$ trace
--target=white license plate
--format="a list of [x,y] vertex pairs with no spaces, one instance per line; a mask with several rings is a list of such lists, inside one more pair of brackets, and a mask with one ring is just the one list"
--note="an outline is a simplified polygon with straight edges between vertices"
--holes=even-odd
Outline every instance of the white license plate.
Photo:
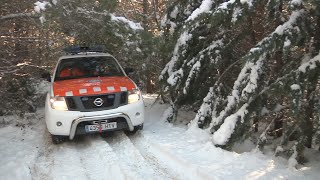
[[117,122],[110,122],[112,123],[101,124],[101,128],[100,125],[86,125],[85,128],[86,132],[89,132],[100,131],[100,127],[102,131],[103,130],[113,129],[117,128]]

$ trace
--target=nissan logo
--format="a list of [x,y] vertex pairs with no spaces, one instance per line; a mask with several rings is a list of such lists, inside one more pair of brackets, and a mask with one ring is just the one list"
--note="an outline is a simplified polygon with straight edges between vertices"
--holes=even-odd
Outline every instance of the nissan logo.
[[98,107],[102,106],[104,102],[102,98],[96,98],[93,103],[94,103],[94,105]]

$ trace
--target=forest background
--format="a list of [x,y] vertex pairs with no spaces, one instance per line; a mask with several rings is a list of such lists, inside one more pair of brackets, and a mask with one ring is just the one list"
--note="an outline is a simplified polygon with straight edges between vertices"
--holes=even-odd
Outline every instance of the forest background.
[[[171,103],[165,114],[167,122],[176,123],[177,115],[181,109],[194,112],[195,116],[188,121],[188,128],[200,128],[212,135],[212,144],[229,150],[237,142],[249,139],[255,143],[261,151],[266,144],[274,144],[274,154],[293,158],[300,162],[304,162],[303,149],[308,148],[319,148],[320,142],[320,83],[319,79],[320,47],[320,0],[162,0],[67,0],[34,1],[24,0],[3,0],[0,6],[0,116],[15,114],[23,117],[27,113],[34,112],[44,104],[44,94],[36,93],[44,80],[40,78],[46,71],[52,71],[59,56],[63,55],[63,48],[72,45],[104,45],[110,53],[116,57],[124,67],[134,67],[135,71],[131,76],[135,81],[142,84],[143,90],[148,93],[158,93],[162,102]],[[3,122],[1,124],[16,122]]]

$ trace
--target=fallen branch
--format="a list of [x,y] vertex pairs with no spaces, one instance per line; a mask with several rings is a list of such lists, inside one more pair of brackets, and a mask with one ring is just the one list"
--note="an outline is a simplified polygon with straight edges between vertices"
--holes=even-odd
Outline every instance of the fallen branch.
[[37,14],[31,13],[18,13],[14,14],[11,14],[3,16],[0,17],[0,21],[11,20],[9,19],[20,18],[37,18],[41,17]]

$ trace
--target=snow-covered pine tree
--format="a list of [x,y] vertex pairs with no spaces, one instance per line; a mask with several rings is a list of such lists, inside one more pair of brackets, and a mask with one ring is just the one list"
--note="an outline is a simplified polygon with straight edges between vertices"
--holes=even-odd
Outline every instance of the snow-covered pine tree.
[[95,1],[81,0],[80,3],[77,1],[59,1],[54,8],[47,9],[45,14],[48,20],[42,25],[46,28],[52,27],[56,34],[62,34],[64,37],[64,41],[56,40],[60,50],[66,46],[74,44],[85,45],[104,45],[109,53],[113,54],[126,67],[131,67],[136,69],[134,78],[138,82],[139,79],[143,78],[143,65],[145,58],[145,51],[149,52],[149,47],[143,45],[144,38],[148,32],[145,32],[141,24],[133,21],[122,16],[120,16],[115,13],[117,6],[117,1]]
[[[183,22],[171,23],[172,24],[184,24],[176,27],[182,27],[176,30],[177,34],[177,42],[174,48],[171,59],[162,72],[160,79],[169,84],[168,88],[172,101],[172,107],[176,107],[183,104],[189,104],[200,103],[199,99],[202,99],[208,90],[208,87],[214,82],[214,78],[217,78],[216,74],[222,72],[218,70],[221,58],[220,49],[227,44],[229,48],[234,45],[228,39],[232,32],[224,31],[232,25],[230,18],[228,23],[224,23],[228,17],[228,15],[233,14],[227,10],[227,6],[234,6],[234,3],[227,2],[222,4],[218,2],[208,1],[202,1],[201,3],[195,4],[196,6],[192,8],[185,14],[184,8],[178,14],[179,17],[180,13],[183,18],[178,18],[176,18]],[[198,77],[201,79],[197,79],[197,86],[189,86],[196,78],[194,77]],[[182,9],[177,4],[173,9]],[[216,11],[209,12],[211,9],[216,9]],[[174,14],[176,14],[171,12],[167,16]],[[199,75],[200,72],[204,75]],[[235,32],[236,36],[239,34]]]
[[163,18],[161,21],[161,25],[163,32],[165,35],[169,34],[173,35],[176,29],[181,29],[184,24],[184,23],[194,10],[198,8],[201,4],[201,0],[184,0],[182,1],[174,1],[169,5],[167,9],[167,13]]
[[49,26],[55,23],[57,31],[66,35],[70,39],[74,40],[77,44],[104,44],[110,52],[122,54],[125,59],[135,51],[129,51],[132,45],[135,50],[140,40],[139,33],[143,29],[141,25],[125,18],[113,14],[114,10],[116,7],[116,1],[104,1],[98,2],[83,0],[81,2],[73,1],[60,1],[57,3],[55,8],[50,8],[46,13],[48,19],[52,19],[47,22]]
[[[243,4],[239,1],[215,1],[208,0],[204,1],[189,14],[188,18],[184,18],[183,25],[179,30],[177,42],[174,48],[171,59],[162,72],[160,78],[166,83],[171,95],[173,107],[181,105],[190,104],[198,107],[209,88],[209,87],[216,83],[218,86],[222,85],[222,88],[213,88],[216,90],[222,90],[219,92],[227,96],[226,91],[234,80],[226,78],[221,85],[220,75],[224,76],[230,74],[236,74],[240,71],[239,66],[239,61],[235,58],[245,54],[243,53],[249,50],[251,46],[256,43],[257,36],[252,33],[255,29],[242,27],[253,26],[252,21],[252,17],[257,17],[256,23],[262,18],[253,9],[257,6],[262,6],[261,3],[250,3],[250,9],[247,4]],[[234,63],[233,68],[227,68]],[[261,27],[261,24],[257,24],[258,28]],[[259,23],[265,23],[262,19]],[[248,17],[243,15],[248,13]],[[224,69],[228,69],[227,73]]]
[[[319,1],[309,1],[285,0],[281,1],[271,0],[267,1],[261,0],[235,0],[225,1],[203,0],[198,8],[194,10],[182,24],[181,28],[176,30],[179,35],[170,60],[162,72],[160,78],[166,85],[167,89],[171,96],[172,106],[176,112],[179,106],[191,104],[199,109],[195,119],[190,123],[190,127],[201,127],[213,134],[213,143],[226,148],[231,147],[234,142],[246,136],[251,130],[255,117],[262,118],[261,110],[265,108],[276,110],[278,105],[283,104],[286,108],[292,104],[293,109],[288,108],[282,111],[268,111],[276,113],[284,113],[283,122],[287,128],[283,130],[284,145],[295,128],[299,135],[296,140],[303,144],[313,133],[306,134],[309,127],[303,126],[311,118],[305,118],[306,114],[314,119],[319,119],[309,101],[317,97],[311,96],[319,90],[319,76],[317,72],[319,63],[318,33],[319,19]],[[310,80],[314,86],[306,85]],[[174,121],[174,116],[167,118]],[[196,104],[203,99],[202,104]],[[311,87],[306,90],[306,86]]]

